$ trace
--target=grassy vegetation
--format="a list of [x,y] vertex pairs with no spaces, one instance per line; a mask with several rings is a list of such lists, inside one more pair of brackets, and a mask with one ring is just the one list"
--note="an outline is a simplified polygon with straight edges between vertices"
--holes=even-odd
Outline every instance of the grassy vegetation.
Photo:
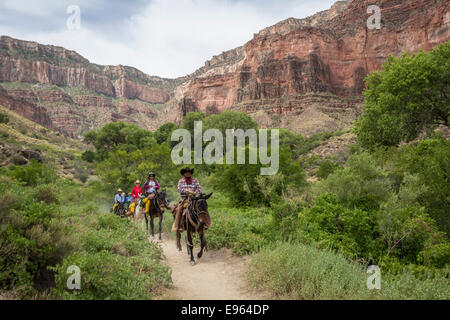
[[412,271],[406,271],[397,276],[381,273],[381,290],[369,290],[366,286],[368,275],[363,266],[349,261],[341,255],[325,250],[321,250],[316,247],[285,242],[278,242],[262,250],[252,258],[248,273],[249,280],[260,288],[273,292],[278,298],[287,299],[435,299],[448,300],[450,296],[448,289],[448,270],[446,275],[427,275],[417,278]]
[[[117,217],[111,214],[108,209],[109,196],[103,196],[102,185],[95,182],[86,187],[70,181],[58,178],[49,167],[35,163],[25,168],[12,166],[6,171],[2,172],[0,183],[1,200],[3,204],[1,218],[1,271],[0,286],[3,291],[12,291],[22,297],[38,297],[72,299],[149,299],[163,288],[171,285],[170,269],[160,262],[161,249],[157,245],[148,243],[145,233],[128,220]],[[67,277],[67,268],[71,265],[76,265],[81,269],[82,285],[81,290],[68,290],[66,285]]]
[[[32,160],[26,165],[13,165],[0,168],[0,241],[0,295],[16,298],[81,299],[148,299],[159,293],[165,287],[171,285],[170,269],[160,262],[160,247],[146,242],[146,234],[129,221],[115,217],[109,211],[112,196],[104,191],[104,184],[94,180],[84,185],[83,173],[89,175],[93,165],[80,158],[86,146],[20,117],[8,110],[1,108],[10,118],[9,124],[0,124],[0,130],[7,135],[2,142],[11,154],[20,149],[40,150],[44,163]],[[71,291],[66,288],[67,268],[72,264],[81,268],[82,290]]]
[[[161,250],[157,244],[148,242],[146,233],[138,228],[129,220],[116,217],[110,213],[106,204],[111,202],[105,198],[86,200],[81,207],[69,205],[62,208],[62,218],[70,223],[74,237],[74,245],[78,248],[64,258],[62,262],[52,269],[56,272],[55,287],[50,296],[67,299],[149,299],[171,285],[170,268],[160,262]],[[81,290],[70,291],[66,289],[67,274],[66,270],[71,265],[76,265],[81,269],[82,285]],[[80,191],[79,186],[72,186],[72,194],[66,195],[75,199],[85,198],[89,199],[90,195],[95,194],[99,195],[99,186],[94,184]],[[99,208],[99,201],[103,204]]]

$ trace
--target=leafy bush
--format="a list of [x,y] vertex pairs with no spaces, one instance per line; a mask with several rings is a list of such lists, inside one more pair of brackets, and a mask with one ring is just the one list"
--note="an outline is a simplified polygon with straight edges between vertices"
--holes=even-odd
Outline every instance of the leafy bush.
[[316,201],[314,206],[308,209],[301,211],[299,215],[299,235],[300,239],[305,238],[317,243],[322,248],[331,248],[340,251],[348,258],[369,257],[373,254],[376,245],[374,238],[375,215],[373,213],[364,211],[359,209],[349,209],[340,204],[334,195],[325,194],[319,197]]
[[366,289],[366,281],[367,277],[360,265],[350,263],[342,256],[329,252],[319,250],[309,246],[279,242],[270,247],[266,247],[253,257],[250,263],[248,274],[250,281],[257,286],[270,291],[280,298],[287,299],[363,299],[370,296],[370,291]]
[[[65,299],[93,299],[97,300],[112,299],[147,299],[151,298],[151,294],[159,283],[155,281],[156,274],[162,271],[161,268],[155,268],[155,261],[138,260],[129,260],[122,256],[105,251],[83,254],[76,253],[66,258],[62,264],[55,268],[56,274],[56,288],[53,293],[59,297]],[[67,275],[66,271],[70,265],[75,265],[79,267],[81,272],[81,286],[80,290],[66,290]],[[163,280],[169,283],[171,277],[167,277]]]
[[92,163],[95,160],[96,156],[95,152],[94,152],[90,150],[86,150],[82,155],[81,157],[84,161]]
[[12,181],[2,180],[0,184],[0,202],[2,203],[0,217],[0,288],[6,290],[18,289],[24,294],[31,293],[36,282],[48,277],[47,266],[60,262],[64,255],[71,247],[71,242],[67,235],[64,227],[57,219],[57,211],[54,206],[43,202],[38,202],[32,193]]
[[426,266],[430,266],[440,268],[442,268],[449,264],[450,264],[450,243],[439,243],[423,250],[419,254],[418,260]]
[[53,169],[48,165],[40,163],[33,159],[31,159],[28,166],[11,166],[10,169],[9,175],[15,179],[22,182],[27,186],[36,186],[39,184],[45,184],[53,182],[57,179],[57,176]]
[[127,152],[124,150],[119,150],[110,153],[106,159],[98,164],[96,172],[102,176],[103,180],[113,188],[120,186],[125,189],[129,189],[133,186],[135,179],[145,179],[149,171],[153,170],[157,175],[157,179],[161,185],[173,185],[177,180],[179,176],[178,170],[171,160],[171,152],[168,146],[162,145],[158,145],[150,149],[145,149],[132,152]]
[[368,275],[365,271],[363,266],[349,262],[341,255],[317,249],[311,246],[283,242],[279,242],[269,247],[264,248],[252,258],[248,272],[248,278],[252,283],[260,288],[268,290],[280,298],[295,299],[426,299],[437,299],[448,300],[450,296],[448,289],[449,284],[448,275],[426,275],[422,277],[416,277],[412,271],[404,270],[401,274],[394,276],[387,273],[381,267],[381,290],[368,290],[366,286]]
[[0,113],[0,123],[6,124],[9,123],[9,115],[5,113],[1,112]]
[[219,249],[223,247],[232,248],[234,253],[240,255],[256,252],[261,248],[269,243],[269,234],[271,229],[270,224],[270,216],[265,215],[263,211],[256,209],[250,209],[242,210],[226,208],[217,208],[210,212],[212,221],[212,225],[208,230],[206,234],[209,249]]
[[48,204],[58,204],[59,202],[58,196],[56,192],[55,187],[54,185],[40,185],[40,186],[36,188],[34,193],[37,201],[42,201]]
[[[450,141],[436,136],[436,138],[427,139],[415,144],[406,145],[398,148],[381,149],[376,151],[374,155],[380,162],[384,162],[386,167],[390,168],[389,173],[394,184],[394,189],[399,189],[401,184],[410,176],[415,177],[416,181],[405,193],[416,194],[416,201],[413,205],[424,207],[426,213],[435,220],[439,229],[445,232],[450,238],[450,219],[448,219],[448,212],[450,212],[450,204],[448,200],[448,173],[450,169]],[[417,190],[421,190],[418,195]]]
[[[235,205],[241,206],[244,205],[268,205],[272,202],[280,201],[283,197],[288,195],[290,189],[297,192],[307,185],[304,172],[299,163],[291,161],[292,156],[290,152],[287,148],[280,148],[279,155],[279,170],[277,174],[272,176],[261,176],[260,171],[262,164],[228,164],[219,166],[214,176],[213,183],[214,187],[228,195]],[[246,147],[246,157],[248,160],[249,147]]]
[[327,160],[324,161],[319,164],[319,168],[317,172],[317,176],[321,179],[325,179],[339,167],[340,166],[336,164],[331,161]]
[[352,155],[347,162],[347,168],[342,168],[338,169],[324,180],[320,182],[315,193],[318,195],[326,193],[331,193],[336,195],[338,200],[350,208],[357,207],[366,210],[371,210],[378,209],[381,203],[389,198],[390,181],[387,174],[376,162],[370,154],[363,152],[363,153]]

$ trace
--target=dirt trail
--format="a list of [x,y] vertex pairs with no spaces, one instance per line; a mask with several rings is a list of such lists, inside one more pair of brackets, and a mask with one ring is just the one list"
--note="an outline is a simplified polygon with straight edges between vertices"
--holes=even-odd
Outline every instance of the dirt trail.
[[[172,269],[172,277],[174,288],[167,292],[168,299],[219,300],[232,300],[267,299],[268,295],[250,290],[249,285],[245,279],[245,275],[246,265],[248,258],[237,257],[232,255],[230,250],[224,249],[206,251],[201,259],[196,259],[196,264],[191,266],[186,250],[185,244],[182,240],[183,251],[179,252],[176,246],[175,240],[169,238],[163,234],[163,239],[160,243],[162,247],[165,261]],[[199,250],[199,248],[194,248],[195,255]]]

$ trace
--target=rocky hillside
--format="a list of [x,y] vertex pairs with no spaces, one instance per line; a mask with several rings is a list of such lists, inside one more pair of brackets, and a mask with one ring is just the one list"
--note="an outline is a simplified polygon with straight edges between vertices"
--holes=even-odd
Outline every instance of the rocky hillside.
[[260,31],[247,44],[214,57],[191,75],[176,79],[166,79],[147,75],[132,67],[120,66],[102,66],[93,64],[75,52],[58,47],[17,40],[4,36],[0,40],[0,103],[30,119],[73,137],[111,121],[128,121],[153,130],[168,121],[180,122],[188,111],[201,111],[211,115],[227,109],[248,112],[262,127],[284,127],[308,136],[318,132],[347,129],[358,115],[365,75],[379,68],[390,54],[399,55],[405,51],[431,50],[437,45],[450,39],[450,6],[447,0],[418,0],[414,1],[380,0],[382,23],[381,29],[368,30],[366,23],[368,18],[367,7],[373,3],[367,0],[337,1],[330,9],[304,19],[290,18]]
[[155,129],[162,123],[157,123],[155,119],[164,119],[164,105],[170,98],[178,82],[174,80],[150,76],[134,68],[125,66],[102,66],[93,64],[75,52],[59,47],[18,40],[3,35],[0,39],[0,103],[29,119],[61,132],[69,136],[79,138],[81,133],[112,121],[122,120],[138,124],[149,129]]

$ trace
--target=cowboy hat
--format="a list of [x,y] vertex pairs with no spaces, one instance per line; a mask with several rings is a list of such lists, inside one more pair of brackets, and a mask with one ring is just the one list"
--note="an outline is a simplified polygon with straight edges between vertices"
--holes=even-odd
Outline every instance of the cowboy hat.
[[180,175],[183,175],[188,172],[190,172],[192,174],[194,173],[194,169],[193,168],[191,169],[190,167],[186,167],[186,168],[181,169],[180,173],[182,174]]
[[136,184],[140,184],[141,183],[140,180],[136,180],[135,183]]
[[155,177],[155,173],[153,172],[149,172],[148,177],[153,176]]
[[117,188],[117,192],[122,192],[122,189],[120,187],[118,190]]

